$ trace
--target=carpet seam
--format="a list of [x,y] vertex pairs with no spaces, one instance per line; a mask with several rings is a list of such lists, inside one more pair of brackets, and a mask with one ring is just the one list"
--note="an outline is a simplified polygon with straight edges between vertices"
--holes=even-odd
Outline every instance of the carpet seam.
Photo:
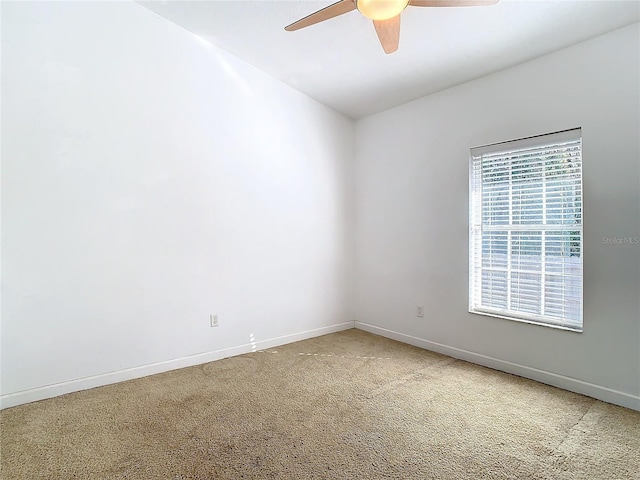
[[548,468],[553,467],[552,462],[554,458],[559,458],[558,454],[562,445],[566,443],[571,434],[578,425],[583,422],[584,419],[587,415],[594,407],[598,402],[598,400],[594,399],[589,406],[583,414],[574,424],[571,428],[567,429],[566,433],[553,449],[551,453],[541,460],[535,471],[536,476],[542,469],[544,467]]

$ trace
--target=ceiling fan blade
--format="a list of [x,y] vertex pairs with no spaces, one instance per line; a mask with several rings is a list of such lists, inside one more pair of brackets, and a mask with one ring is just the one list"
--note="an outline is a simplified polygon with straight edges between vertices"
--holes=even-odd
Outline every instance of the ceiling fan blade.
[[381,21],[375,20],[373,22],[379,39],[385,53],[389,54],[395,52],[398,48],[399,44],[400,24],[400,15],[399,15],[390,19]]
[[408,5],[423,7],[451,7],[474,6],[485,6],[497,4],[500,0],[410,0]]
[[321,22],[349,12],[356,8],[355,1],[353,0],[341,0],[309,15],[285,27],[285,30],[289,31],[293,31]]

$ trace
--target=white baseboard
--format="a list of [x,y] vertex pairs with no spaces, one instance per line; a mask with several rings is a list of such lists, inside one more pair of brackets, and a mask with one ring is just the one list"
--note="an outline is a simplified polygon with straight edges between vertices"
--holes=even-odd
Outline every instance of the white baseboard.
[[355,328],[415,346],[497,370],[527,378],[546,384],[581,394],[610,403],[640,411],[640,397],[561,375],[514,363],[419,338],[383,328],[378,326],[356,321]]
[[351,321],[343,323],[250,343],[156,363],[131,368],[113,372],[77,379],[0,396],[0,409],[6,408],[75,392],[124,381],[205,363],[243,354],[275,347],[302,340],[353,328],[355,323]]

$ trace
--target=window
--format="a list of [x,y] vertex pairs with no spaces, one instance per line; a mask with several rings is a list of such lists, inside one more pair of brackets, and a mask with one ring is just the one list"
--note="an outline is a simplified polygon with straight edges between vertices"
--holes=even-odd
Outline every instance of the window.
[[583,231],[582,226],[582,145],[581,128],[470,149],[470,312],[500,317],[582,332]]

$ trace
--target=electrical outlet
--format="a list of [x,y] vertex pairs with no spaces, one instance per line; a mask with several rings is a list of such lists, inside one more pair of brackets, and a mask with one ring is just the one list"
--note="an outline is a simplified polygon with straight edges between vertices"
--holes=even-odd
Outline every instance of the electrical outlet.
[[417,310],[416,313],[417,317],[423,318],[424,316],[424,306],[417,306]]
[[210,327],[217,327],[219,323],[218,322],[218,316],[216,315],[211,314],[210,317]]

